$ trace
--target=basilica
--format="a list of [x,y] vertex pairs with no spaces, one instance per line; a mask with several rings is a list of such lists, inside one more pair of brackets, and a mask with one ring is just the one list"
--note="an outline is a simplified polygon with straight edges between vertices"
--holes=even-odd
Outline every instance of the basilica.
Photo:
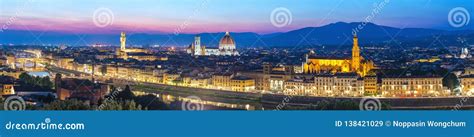
[[215,56],[239,56],[239,52],[237,51],[235,42],[228,32],[226,32],[223,38],[220,40],[218,48],[215,48],[207,47],[201,44],[201,41],[200,36],[195,36],[194,44],[193,42],[187,49],[187,53],[192,55],[195,56],[210,56],[214,55]]
[[353,39],[352,56],[351,58],[334,58],[318,56],[313,52],[308,54],[305,56],[306,60],[302,65],[304,73],[311,74],[328,72],[332,73],[345,72],[343,73],[351,72],[355,72],[361,76],[367,75],[370,70],[374,68],[374,64],[371,60],[366,60],[360,56],[360,49],[358,45],[358,37],[354,35]]

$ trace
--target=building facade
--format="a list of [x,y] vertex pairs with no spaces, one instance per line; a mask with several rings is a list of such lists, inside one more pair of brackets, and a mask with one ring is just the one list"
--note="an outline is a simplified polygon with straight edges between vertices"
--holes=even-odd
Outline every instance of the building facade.
[[223,38],[220,40],[218,48],[213,48],[204,46],[201,42],[201,37],[199,36],[195,36],[194,42],[187,48],[187,53],[192,55],[195,56],[239,56],[239,53],[236,48],[236,44],[233,38],[231,37],[229,32],[226,32]]
[[379,94],[378,90],[379,92],[378,80],[376,76],[367,76],[363,78],[364,84],[364,95],[373,96],[377,95]]
[[314,76],[312,79],[293,79],[285,82],[284,93],[289,95],[310,96],[315,96],[338,97],[358,97],[364,95],[364,81],[357,74],[353,73],[339,73],[335,74],[322,74]]
[[374,62],[367,60],[360,56],[360,49],[358,45],[358,37],[354,35],[353,39],[352,56],[351,58],[342,58],[324,57],[315,55],[315,53],[311,53],[306,55],[306,60],[302,65],[304,73],[311,74],[321,73],[328,72],[334,73],[341,72],[355,72],[362,76],[367,75],[370,70],[374,68]]
[[473,96],[474,94],[474,75],[468,75],[460,77],[461,90],[463,95]]
[[116,49],[116,54],[117,58],[121,58],[126,60],[130,58],[136,59],[141,61],[145,60],[152,61],[161,59],[150,53],[149,52],[148,50],[139,48],[127,48],[126,45],[126,40],[127,40],[125,32],[121,32],[120,43],[120,48],[118,49]]
[[450,94],[442,85],[442,77],[415,77],[386,77],[381,79],[382,83],[381,88],[382,96],[389,97],[429,97],[446,96]]
[[231,78],[231,87],[232,91],[245,92],[254,91],[255,89],[255,80],[249,77],[243,76],[236,76]]

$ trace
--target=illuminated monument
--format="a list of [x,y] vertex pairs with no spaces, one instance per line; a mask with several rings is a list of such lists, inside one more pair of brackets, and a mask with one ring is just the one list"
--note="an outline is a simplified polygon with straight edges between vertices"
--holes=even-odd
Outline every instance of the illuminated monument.
[[125,32],[121,32],[120,42],[121,42],[120,50],[123,51],[127,50],[126,49],[126,36]]
[[353,37],[352,58],[333,58],[317,56],[314,52],[311,53],[306,55],[306,60],[303,64],[303,69],[304,73],[311,74],[327,72],[335,73],[340,72],[355,72],[362,76],[365,76],[370,70],[374,68],[374,64],[372,61],[366,60],[362,57],[360,55],[360,49],[358,45],[358,40],[357,36]]
[[207,47],[201,44],[201,41],[200,36],[195,36],[195,40],[194,40],[193,44],[190,45],[187,50],[187,53],[196,56],[212,56],[210,55],[219,56],[239,56],[239,54],[236,48],[236,44],[234,40],[230,35],[229,32],[226,32],[223,38],[220,40],[218,48],[215,48]]
[[[126,43],[127,37],[126,39],[126,34],[125,32],[121,32],[120,43],[120,49],[116,50],[116,54],[118,58],[128,59],[129,58],[134,58],[140,60],[142,59],[140,58],[146,58],[153,57],[151,54],[150,55],[146,49],[132,48],[126,48]],[[138,54],[139,54],[139,56],[135,55]],[[149,59],[152,60],[154,59]]]

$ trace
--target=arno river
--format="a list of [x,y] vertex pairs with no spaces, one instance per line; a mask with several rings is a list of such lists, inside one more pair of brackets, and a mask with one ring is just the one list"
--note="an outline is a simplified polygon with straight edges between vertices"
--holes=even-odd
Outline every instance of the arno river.
[[190,96],[186,96],[174,95],[162,93],[150,93],[146,92],[134,91],[134,95],[142,95],[151,94],[159,98],[159,99],[170,107],[170,109],[177,110],[270,110],[275,108],[264,108],[260,102],[236,99],[222,98],[218,97],[196,96],[192,95]]

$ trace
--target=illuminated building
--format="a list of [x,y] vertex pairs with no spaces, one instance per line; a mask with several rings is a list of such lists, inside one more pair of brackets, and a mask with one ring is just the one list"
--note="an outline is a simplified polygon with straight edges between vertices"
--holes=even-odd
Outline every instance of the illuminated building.
[[[167,58],[157,57],[153,54],[149,53],[146,49],[132,48],[127,48],[126,45],[126,40],[127,40],[125,32],[121,32],[120,43],[120,49],[117,49],[116,52],[116,56],[119,58],[127,59],[130,58],[136,59],[141,61],[146,60],[150,61],[159,60],[167,60]],[[98,56],[100,57],[98,58],[104,58],[102,57]]]
[[462,47],[461,52],[460,58],[463,59],[467,58],[471,58],[472,56],[469,52],[468,48],[463,48]]
[[462,94],[465,95],[471,96],[474,95],[474,75],[465,75],[467,76],[462,76],[460,77],[460,81],[462,89]]
[[378,80],[376,76],[366,76],[363,78],[364,84],[364,94],[367,95],[378,95],[378,88],[379,88],[378,84]]
[[231,82],[232,74],[226,73],[224,74],[214,74],[211,79],[213,87],[216,89],[226,90],[230,90],[232,89],[231,86]]
[[15,69],[16,67],[15,63],[16,61],[16,57],[12,54],[8,54],[6,58],[7,58],[6,64],[11,68]]
[[94,65],[93,70],[93,75],[101,76],[105,76],[106,71],[106,67],[105,65],[97,64],[99,65]]
[[220,40],[219,45],[219,53],[220,55],[233,56],[238,56],[239,54],[236,48],[236,44],[232,37],[230,36],[229,32],[226,32],[224,37]]
[[460,81],[461,89],[463,95],[473,96],[474,94],[474,69],[470,68],[466,68],[462,76],[459,77]]
[[14,84],[14,80],[16,80],[12,77],[6,76],[0,76],[0,96],[3,95],[11,95],[15,94]]
[[189,77],[185,77],[184,76],[183,81],[184,86],[194,87],[203,88],[207,88],[211,82],[211,79],[209,78],[203,78]]
[[[0,55],[0,66],[8,66],[8,62],[7,64],[8,61],[7,58],[2,56],[3,55]],[[1,54],[1,50],[0,53]]]
[[415,62],[424,63],[431,63],[436,62],[442,60],[438,57],[431,57],[433,58],[425,59],[419,59],[415,60]]
[[72,70],[73,70],[74,66],[74,58],[70,57],[59,57],[57,60],[57,61],[56,65],[61,68]]
[[285,84],[284,93],[291,95],[310,96],[325,96],[348,97],[358,97],[363,95],[364,91],[364,82],[357,74],[353,73],[338,73],[336,74],[322,74],[314,76],[312,79],[294,79],[286,81],[285,80]]
[[315,92],[314,92],[316,88],[315,84],[314,79],[293,79],[284,82],[285,87],[283,91],[285,95],[296,95],[307,96],[305,95],[312,96],[317,96],[319,95]]
[[217,73],[219,74],[214,74],[211,79],[213,89],[227,90],[243,92],[254,91],[255,89],[255,80],[252,78],[245,76],[240,75],[236,76],[232,75],[234,74],[226,73]]
[[0,93],[1,93],[0,95],[11,95],[15,94],[15,91],[13,87],[14,85],[11,83],[4,83],[6,84],[1,84],[2,88],[1,90],[2,90]]
[[5,68],[1,70],[0,71],[0,75],[4,76],[8,76],[13,77],[17,79],[18,79],[20,74],[24,72],[25,71],[21,71],[17,69]]
[[130,69],[130,68],[122,66],[117,66],[117,77],[120,78],[124,79],[128,79],[132,78],[130,77],[131,75],[129,74],[134,72]]
[[43,70],[45,66],[41,64],[45,61],[41,58],[16,58],[15,62],[16,66],[16,68],[22,68],[29,71],[41,71]]
[[474,68],[468,67],[469,68],[465,68],[464,73],[461,75],[474,75]]
[[164,73],[163,76],[163,83],[165,84],[174,85],[178,85],[176,84],[178,83],[174,82],[180,78],[180,74],[166,73]]
[[380,79],[382,80],[381,91],[383,96],[388,97],[428,97],[445,96],[450,94],[444,89],[442,85],[442,81],[443,77],[429,76],[420,77],[412,76],[404,76],[400,77],[387,77]]
[[41,58],[41,51],[39,50],[22,50],[21,52],[13,54],[7,54],[6,58],[1,57],[0,55],[1,60],[0,64],[5,65],[9,67],[14,69],[19,68],[29,71],[43,71],[45,66],[43,64],[47,62],[45,58]]
[[195,40],[194,41],[187,49],[187,53],[196,56],[239,56],[239,54],[236,48],[236,44],[232,37],[231,37],[229,32],[226,32],[226,33],[219,43],[219,47],[215,48],[207,47],[201,44],[201,37],[199,36],[195,36]]
[[315,87],[316,85],[316,89],[315,91],[317,95],[330,96],[334,96],[355,97],[363,95],[364,91],[364,86],[363,82],[364,82],[357,74],[353,73],[336,73],[338,74],[330,75],[318,75],[314,77]]
[[132,73],[129,73],[131,80],[135,81],[144,82],[152,83],[156,83],[160,82],[160,81],[158,77],[153,75],[154,71],[154,69],[145,67],[146,68],[140,67],[142,68],[132,68]]
[[95,54],[95,58],[98,60],[103,60],[109,58],[113,58],[114,57],[111,53],[110,55],[108,54],[104,54],[100,53],[96,55]]
[[126,44],[126,36],[125,32],[121,32],[120,43],[120,49],[115,52],[117,52],[117,56],[120,57],[125,58],[123,59],[127,59]]
[[283,91],[284,87],[284,82],[288,80],[292,79],[293,75],[295,74],[293,66],[291,65],[274,66],[270,63],[266,63],[268,62],[262,64],[263,69],[261,70],[249,72],[239,72],[246,76],[250,77],[255,80],[255,88],[256,90],[267,91]]
[[108,85],[104,84],[96,83],[91,82],[91,81],[80,79],[68,79],[70,78],[63,79],[62,80],[60,76],[55,78],[56,84],[56,94],[58,95],[58,99],[63,100],[76,98],[77,99],[83,99],[88,100],[93,104],[98,104],[99,100],[103,99],[105,95],[107,95],[110,89]]
[[139,53],[128,53],[128,58],[132,58],[140,61],[150,61],[159,60],[164,61],[168,60],[168,57],[164,56],[161,56],[159,57],[153,54],[150,54],[141,52]]
[[201,41],[200,36],[195,36],[195,40],[194,40],[193,44],[190,45],[190,47],[188,47],[187,52],[189,54],[191,54],[195,56],[201,56],[206,55],[206,50],[205,46],[201,46]]
[[303,64],[303,72],[307,74],[314,74],[326,72],[330,72],[334,73],[341,72],[355,72],[362,76],[365,76],[370,70],[374,68],[374,64],[372,61],[366,60],[362,57],[360,55],[360,49],[358,45],[358,40],[357,36],[353,37],[352,58],[333,58],[317,56],[313,53],[307,54],[306,56],[306,60]]
[[249,77],[243,76],[235,76],[231,78],[231,87],[232,91],[247,92],[256,90],[255,89],[255,80]]
[[118,70],[116,66],[112,65],[107,65],[105,70],[106,70],[105,75],[105,76],[110,77],[116,77],[118,73]]
[[159,77],[157,77],[154,73],[154,68],[148,67],[149,66],[141,67],[120,66],[114,65],[109,65],[105,66],[96,66],[98,67],[97,71],[103,71],[105,68],[105,73],[100,72],[94,73],[97,75],[104,75],[108,77],[115,78],[130,80],[141,82],[158,83],[160,82]]

